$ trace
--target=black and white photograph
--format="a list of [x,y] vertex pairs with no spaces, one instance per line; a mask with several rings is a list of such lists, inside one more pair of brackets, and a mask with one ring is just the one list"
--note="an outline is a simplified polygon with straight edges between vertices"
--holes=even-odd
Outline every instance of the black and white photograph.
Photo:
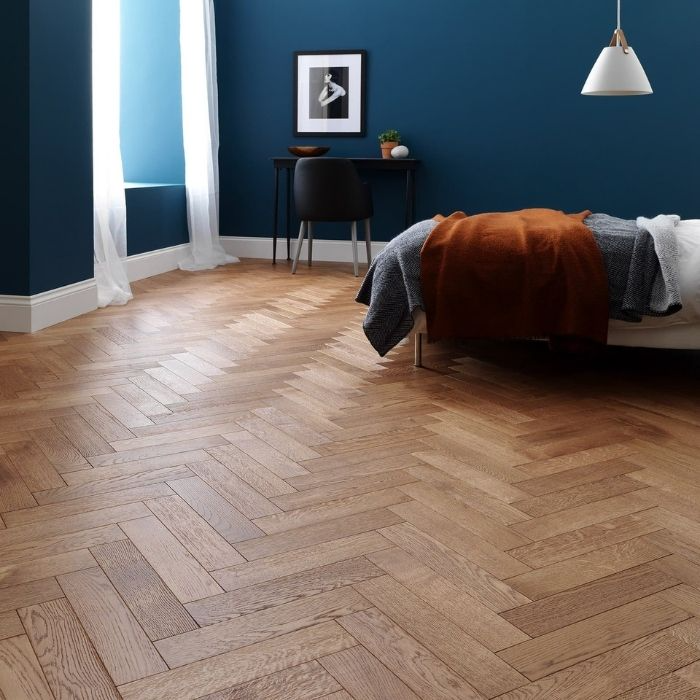
[[295,52],[295,135],[316,135],[337,134],[362,136],[365,132],[364,115],[366,59],[366,51],[328,51],[324,52]]

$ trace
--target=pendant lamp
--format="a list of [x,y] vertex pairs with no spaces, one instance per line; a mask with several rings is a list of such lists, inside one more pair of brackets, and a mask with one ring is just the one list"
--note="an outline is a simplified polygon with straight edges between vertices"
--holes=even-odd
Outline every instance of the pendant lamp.
[[628,45],[626,37],[621,27],[621,0],[617,0],[617,27],[613,34],[609,47],[604,48],[592,69],[584,86],[581,94],[588,96],[622,96],[645,95],[653,93],[650,83],[640,62],[633,49]]

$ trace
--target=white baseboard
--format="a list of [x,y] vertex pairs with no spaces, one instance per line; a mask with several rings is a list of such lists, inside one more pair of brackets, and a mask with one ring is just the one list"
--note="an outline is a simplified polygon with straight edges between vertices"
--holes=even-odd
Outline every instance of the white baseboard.
[[[272,259],[272,237],[254,237],[222,236],[220,240],[226,252],[240,258]],[[352,262],[352,246],[350,240],[345,241],[316,239],[313,246],[313,259],[317,261],[340,262]],[[284,260],[286,256],[286,237],[279,237],[277,244],[277,260]],[[372,253],[373,259],[386,246],[386,242],[372,242]],[[360,263],[365,261],[365,246],[364,241],[358,241]],[[307,246],[306,241],[302,248],[301,260],[305,260]],[[296,249],[296,238],[292,240],[291,253],[293,257]]]
[[[7,295],[0,295],[0,331],[9,332],[28,333],[35,332],[97,309],[97,292],[95,280],[91,279],[31,296]],[[128,279],[132,282],[177,269],[179,262],[189,253],[190,247],[188,243],[128,257],[125,262]]]
[[0,295],[0,331],[24,333],[31,333],[97,309],[97,290],[94,278],[30,296]]
[[[94,279],[90,279],[53,290],[30,296],[0,295],[0,331],[26,333],[34,332],[97,309],[97,291]],[[127,257],[125,262],[128,279],[133,282],[177,269],[179,262],[190,253],[190,244],[182,244]],[[253,237],[221,236],[221,242],[226,252],[240,258],[272,259],[272,237]],[[350,241],[342,241],[318,239],[314,241],[313,259],[318,261],[339,262],[352,262],[352,249]],[[286,238],[279,238],[277,247],[278,259],[284,260],[286,255]],[[372,254],[374,258],[387,244],[383,242],[372,242]],[[360,242],[359,258],[362,263],[365,259],[364,242]],[[302,260],[306,255],[306,242],[302,250]],[[296,241],[292,242],[292,251],[294,255]]]
[[125,261],[127,274],[129,281],[133,282],[177,269],[179,262],[185,258],[190,252],[190,244],[187,243],[130,256]]

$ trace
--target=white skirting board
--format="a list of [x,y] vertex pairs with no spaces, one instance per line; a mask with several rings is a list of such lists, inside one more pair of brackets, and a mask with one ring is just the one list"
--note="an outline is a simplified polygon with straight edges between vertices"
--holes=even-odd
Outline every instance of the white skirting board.
[[179,262],[185,258],[190,252],[190,244],[187,243],[130,256],[126,260],[126,270],[129,281],[133,282],[177,269]]
[[[242,258],[272,259],[272,250],[273,246],[271,237],[254,237],[222,236],[220,240],[227,253]],[[335,240],[315,239],[313,245],[313,259],[317,261],[338,262],[352,262],[352,248],[349,229],[348,232],[348,240]],[[277,242],[277,258],[280,262],[286,259],[286,237],[280,236]],[[365,261],[365,243],[360,234],[358,242],[358,251],[360,263]],[[386,242],[372,242],[372,253],[373,259],[386,246]],[[295,253],[297,235],[292,238],[291,249],[292,258]],[[300,260],[306,260],[307,243],[303,244]]]
[[0,331],[24,333],[31,333],[97,309],[97,290],[94,278],[30,296],[0,295]]
[[[97,309],[97,292],[94,278],[30,296],[0,295],[0,331],[27,333],[34,332]],[[126,268],[129,281],[133,282],[177,269],[179,262],[190,253],[190,244],[182,244],[131,256],[126,259]],[[272,237],[245,237],[223,236],[220,241],[226,252],[240,258],[272,259]],[[352,250],[350,241],[342,241],[318,239],[314,241],[313,259],[317,261],[352,262]],[[278,260],[284,261],[286,257],[286,238],[279,238],[277,248]],[[385,246],[385,242],[372,242],[372,254],[374,258]],[[365,262],[364,242],[359,241],[360,262]],[[302,251],[302,259],[306,260],[306,243]],[[296,239],[292,243],[292,256],[295,250]]]

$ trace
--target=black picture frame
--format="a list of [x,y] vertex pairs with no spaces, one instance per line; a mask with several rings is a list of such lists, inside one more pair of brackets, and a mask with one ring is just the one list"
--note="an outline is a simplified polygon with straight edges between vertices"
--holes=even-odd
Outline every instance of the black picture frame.
[[366,135],[367,55],[366,50],[316,50],[316,51],[294,51],[294,103],[293,126],[295,136],[353,136],[362,137]]

